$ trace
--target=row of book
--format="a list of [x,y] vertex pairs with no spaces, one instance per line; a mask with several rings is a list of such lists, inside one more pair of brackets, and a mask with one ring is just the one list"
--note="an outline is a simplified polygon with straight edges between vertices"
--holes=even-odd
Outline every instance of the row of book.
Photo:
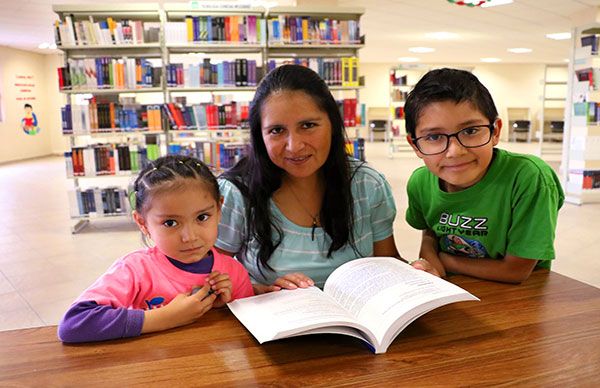
[[346,152],[351,156],[358,160],[365,161],[365,138],[357,138],[355,139],[346,141]]
[[588,45],[591,49],[591,54],[593,55],[597,55],[598,53],[598,48],[600,41],[600,35],[598,34],[592,34],[588,35],[582,35],[580,38],[582,48],[583,47],[587,47]]
[[211,63],[211,58],[205,58],[202,63],[185,65],[180,63],[175,63],[167,65],[167,87],[183,87],[190,88],[208,86],[256,86],[262,75],[261,69],[257,65],[257,61],[243,58],[232,61],[223,61],[216,63]]
[[393,109],[393,113],[394,119],[400,120],[405,118],[405,116],[404,107],[394,107]]
[[391,69],[390,72],[390,83],[395,86],[406,86],[407,84],[407,76],[406,74],[402,74],[401,70],[397,69]]
[[205,103],[193,105],[186,105],[174,103],[163,104],[164,109],[168,117],[170,128],[174,130],[196,130],[226,128],[232,129],[241,128],[247,128],[248,124],[249,108],[249,102],[233,102],[219,104]]
[[574,116],[585,116],[588,124],[600,122],[600,103],[593,102],[577,102],[573,104],[574,108],[573,112]]
[[102,188],[96,187],[83,190],[79,188],[69,191],[69,195],[70,214],[72,218],[78,218],[94,214],[98,216],[107,215],[117,215],[128,214],[130,210],[128,199],[128,195],[125,189],[117,187],[110,187]]
[[154,140],[148,138],[145,145],[127,144],[96,144],[84,147],[72,147],[72,150],[64,153],[68,177],[91,177],[109,175],[129,175],[143,169],[149,162],[160,157],[160,149],[155,138]]
[[311,57],[307,58],[300,58],[288,59],[281,61],[277,61],[273,59],[268,61],[268,72],[279,66],[285,64],[292,64],[301,65],[309,68],[316,72],[325,81],[327,85],[332,86],[359,87],[359,66],[357,57],[326,58],[320,57]]
[[582,189],[600,189],[600,170],[570,170],[568,180],[570,184],[575,185]]
[[268,19],[267,23],[269,43],[273,43],[314,44],[359,44],[361,41],[359,23],[357,20],[340,20],[328,18],[320,18],[309,16],[296,16],[280,15],[277,17],[272,17]]
[[96,103],[94,98],[86,105],[75,105],[67,104],[61,108],[62,128],[63,135],[87,135],[97,133],[122,132],[157,131],[164,131],[163,124],[162,105],[140,105],[120,104],[111,102],[107,103]]
[[194,157],[202,161],[209,166],[216,172],[228,169],[234,166],[240,159],[248,154],[249,148],[248,144],[218,142],[216,143],[198,141],[184,144],[178,143],[168,144],[168,154],[176,154]]
[[120,58],[102,57],[97,58],[75,59],[70,58],[67,62],[67,66],[58,68],[59,90],[65,90],[88,89],[135,89],[161,86],[161,78],[162,68],[153,66],[151,62],[143,58],[132,58],[124,57]]
[[357,124],[357,98],[346,98],[348,99],[338,100],[337,102],[345,127],[355,127]]
[[600,89],[600,68],[593,68],[591,67],[586,69],[576,70],[576,75],[579,82],[588,82],[590,90],[596,90]]
[[66,16],[64,21],[56,21],[54,25],[54,33],[57,46],[73,46],[80,45],[84,46],[105,45],[128,45],[150,43],[155,43],[159,42],[160,22],[144,22],[140,20],[136,20],[124,19],[117,21],[111,17],[96,22],[90,14],[85,20],[75,20],[75,16],[71,14]]
[[185,22],[165,22],[165,40],[167,45],[176,44],[205,43],[256,44],[263,44],[266,40],[266,25],[265,20],[251,15],[247,16],[187,16]]
[[[243,16],[226,16],[222,17],[212,16],[194,16],[188,15],[185,19],[186,32],[187,42],[244,42],[254,44],[265,42],[264,35],[266,30],[265,25],[265,20],[253,15]],[[182,28],[178,25],[175,29]]]
[[407,90],[393,89],[391,92],[391,96],[392,102],[404,102],[408,96],[408,92]]

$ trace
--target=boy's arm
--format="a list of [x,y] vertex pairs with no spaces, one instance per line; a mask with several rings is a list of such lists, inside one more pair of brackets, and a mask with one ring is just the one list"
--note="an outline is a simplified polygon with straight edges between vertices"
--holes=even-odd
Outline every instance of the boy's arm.
[[508,255],[501,259],[479,258],[475,259],[453,255],[440,251],[439,256],[441,262],[448,272],[467,275],[483,279],[511,283],[520,283],[528,278],[537,263],[537,260]]
[[425,259],[437,270],[441,277],[446,276],[446,273],[443,262],[440,259],[438,252],[438,238],[435,234],[431,229],[424,229],[422,235],[422,239],[419,257]]

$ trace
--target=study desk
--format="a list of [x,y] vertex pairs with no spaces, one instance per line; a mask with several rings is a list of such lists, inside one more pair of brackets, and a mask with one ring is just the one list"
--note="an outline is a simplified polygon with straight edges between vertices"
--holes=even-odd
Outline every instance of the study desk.
[[461,302],[439,308],[418,319],[399,335],[385,354],[374,355],[357,339],[339,335],[318,335],[297,337],[259,345],[227,308],[208,312],[201,322],[181,328],[131,339],[91,344],[64,345],[56,339],[56,326],[0,332],[0,386],[83,386],[96,385],[126,387],[135,385],[174,386],[251,386],[255,385],[294,386],[391,386],[456,385],[483,386],[502,384],[524,386],[597,386],[600,381],[600,289],[551,272],[537,271],[522,285],[509,285],[483,281],[456,275],[449,279],[478,296],[482,302]]

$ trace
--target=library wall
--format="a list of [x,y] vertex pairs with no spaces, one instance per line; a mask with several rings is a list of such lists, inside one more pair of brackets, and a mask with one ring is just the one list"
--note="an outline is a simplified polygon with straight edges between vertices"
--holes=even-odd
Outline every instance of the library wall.
[[[54,79],[50,79],[45,55],[4,47],[0,47],[0,95],[3,112],[3,120],[0,124],[0,163],[37,157],[48,155],[52,153],[51,139],[53,131],[57,131],[57,124],[54,111],[55,106],[50,104],[56,90]],[[22,119],[26,116],[24,104],[29,103],[32,107],[38,121],[39,133],[33,134],[27,134],[22,128]]]
[[[504,125],[502,136],[503,141],[508,139],[508,131],[506,127],[508,122],[507,107],[529,107],[534,132],[536,128],[538,116],[541,112],[542,104],[544,70],[544,64],[498,64],[456,65],[446,64],[448,65],[431,65],[432,68],[445,66],[449,67],[458,66],[462,68],[473,67],[473,72],[491,92]],[[367,108],[372,107],[387,107],[389,103],[389,89],[388,80],[390,67],[399,65],[396,63],[360,63],[360,74],[365,77],[366,87],[361,90],[360,102],[366,104]]]

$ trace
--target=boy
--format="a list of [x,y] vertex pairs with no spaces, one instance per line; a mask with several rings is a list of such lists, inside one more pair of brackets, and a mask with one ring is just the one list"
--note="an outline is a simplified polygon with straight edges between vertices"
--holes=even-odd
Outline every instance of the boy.
[[409,204],[405,219],[414,228],[423,230],[420,257],[426,260],[444,276],[447,271],[495,281],[519,283],[527,279],[535,266],[549,268],[555,253],[553,247],[558,210],[563,203],[564,195],[557,176],[547,164],[535,156],[512,153],[493,147],[498,144],[502,124],[490,93],[475,76],[466,71],[445,68],[428,72],[417,84],[406,100],[405,111],[407,138],[417,156],[426,164],[414,172],[407,185]]

